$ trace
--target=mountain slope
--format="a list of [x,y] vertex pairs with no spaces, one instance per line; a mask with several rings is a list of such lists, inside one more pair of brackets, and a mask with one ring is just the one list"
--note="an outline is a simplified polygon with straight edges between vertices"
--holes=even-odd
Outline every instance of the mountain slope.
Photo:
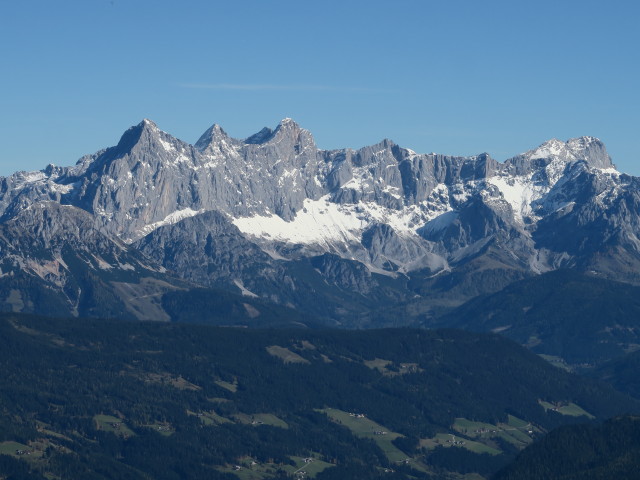
[[611,281],[604,278],[583,274],[570,270],[560,270],[513,283],[499,292],[488,296],[480,296],[454,310],[439,320],[439,324],[476,331],[494,331],[528,346],[535,352],[561,357],[570,364],[599,364],[609,359],[622,356],[627,352],[637,349],[640,344],[640,287]]
[[634,351],[622,357],[611,360],[602,365],[594,371],[588,373],[592,376],[610,384],[619,391],[630,395],[636,398],[640,398],[640,380],[638,373],[640,370],[640,351]]
[[[95,218],[82,209],[53,202],[45,202],[32,205],[0,225],[0,310],[61,316],[99,317],[161,321],[187,321],[227,325],[280,326],[305,326],[319,322],[309,316],[303,317],[292,309],[255,298],[250,292],[236,293],[214,289],[196,289],[196,284],[183,281],[143,254],[95,225]],[[193,312],[194,305],[199,305],[201,311]]]
[[164,268],[151,262],[141,254],[105,232],[95,228],[93,216],[76,207],[61,205],[55,202],[33,204],[0,226],[0,266],[2,273],[0,280],[0,307],[4,310],[59,315],[94,316],[164,320],[169,320],[159,305],[159,297],[166,292],[184,287],[184,282],[168,277]]

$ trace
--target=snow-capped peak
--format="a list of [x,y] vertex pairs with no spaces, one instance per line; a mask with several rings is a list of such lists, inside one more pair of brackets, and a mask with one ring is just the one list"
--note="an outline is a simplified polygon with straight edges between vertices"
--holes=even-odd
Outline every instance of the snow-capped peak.
[[580,136],[582,137],[571,138],[566,142],[569,147],[573,150],[578,150],[583,149],[593,144],[603,144],[598,138],[590,136]]
[[532,159],[542,159],[560,157],[565,157],[562,159],[567,159],[569,152],[565,143],[555,138],[553,138],[543,143],[536,149],[526,153],[527,156]]
[[303,130],[293,119],[289,118],[285,118],[280,121],[278,125],[274,131],[274,136],[283,131],[290,132],[295,132]]
[[139,126],[144,127],[155,129],[157,130],[158,128],[156,123],[151,120],[147,118],[145,118],[140,122]]
[[570,139],[564,142],[554,138],[545,142],[535,149],[521,155],[531,160],[546,159],[553,161],[569,162],[584,161],[591,167],[605,169],[614,167],[604,145],[598,138],[589,136],[584,136]]

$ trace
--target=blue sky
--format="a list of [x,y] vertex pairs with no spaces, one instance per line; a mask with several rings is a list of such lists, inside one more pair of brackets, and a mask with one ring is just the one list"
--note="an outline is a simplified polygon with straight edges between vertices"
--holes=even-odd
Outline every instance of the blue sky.
[[620,170],[640,176],[640,1],[495,1],[367,0],[281,1],[45,0],[0,1],[0,175],[45,167],[49,163],[72,166],[80,156],[116,144],[123,131],[147,117],[171,134],[192,143],[214,122],[234,137],[245,137],[288,116],[312,132],[320,148],[360,147],[387,138],[416,151],[466,155],[488,152],[500,161],[534,147],[548,139],[592,135],[602,139]]

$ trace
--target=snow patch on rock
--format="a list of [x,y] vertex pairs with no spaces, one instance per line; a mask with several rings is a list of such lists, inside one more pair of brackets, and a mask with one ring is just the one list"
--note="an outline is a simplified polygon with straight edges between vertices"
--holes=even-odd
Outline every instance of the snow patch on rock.
[[190,208],[186,208],[184,209],[178,210],[166,216],[164,219],[145,226],[137,232],[136,238],[126,239],[125,243],[131,243],[137,239],[141,238],[152,232],[158,228],[167,225],[172,225],[186,218],[192,217],[205,212],[204,209],[198,210],[197,211]]
[[386,208],[373,202],[362,202],[342,205],[329,201],[330,195],[326,195],[318,200],[305,199],[302,210],[298,211],[292,221],[286,221],[276,214],[242,217],[233,219],[232,223],[242,232],[247,235],[273,241],[291,244],[318,245],[328,248],[336,244],[349,245],[360,244],[363,231],[373,224],[379,223],[389,225],[400,236],[417,236],[416,230],[431,219],[437,217],[449,208],[442,205],[437,210],[426,201],[416,205],[411,205],[399,210]]

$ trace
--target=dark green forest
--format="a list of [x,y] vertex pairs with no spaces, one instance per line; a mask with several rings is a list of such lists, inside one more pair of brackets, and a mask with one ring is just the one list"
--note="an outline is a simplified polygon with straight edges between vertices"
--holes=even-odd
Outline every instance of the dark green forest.
[[640,417],[625,416],[614,418],[599,425],[575,425],[561,427],[553,431],[519,455],[514,463],[497,474],[494,480],[636,480],[640,474]]
[[0,474],[8,478],[110,479],[261,478],[460,478],[477,473],[487,477],[510,461],[517,453],[555,427],[568,423],[589,422],[628,412],[640,412],[640,403],[601,383],[559,370],[515,343],[497,335],[448,330],[393,329],[360,331],[266,330],[161,323],[52,318],[7,314],[0,318],[0,409]]
[[598,378],[612,385],[619,391],[623,392],[640,399],[640,351],[634,351],[621,358],[617,358],[604,364],[593,372],[589,372],[591,376]]

